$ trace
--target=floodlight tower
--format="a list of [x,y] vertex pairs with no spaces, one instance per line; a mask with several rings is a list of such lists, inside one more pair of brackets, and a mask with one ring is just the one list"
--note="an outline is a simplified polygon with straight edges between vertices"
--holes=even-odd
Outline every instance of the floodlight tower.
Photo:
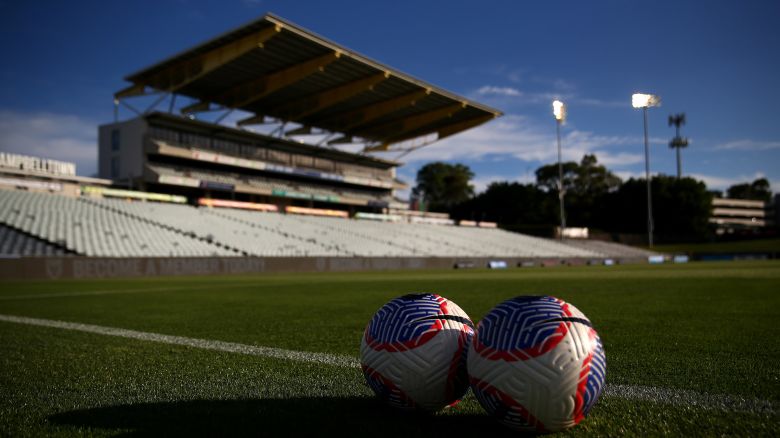
[[564,103],[558,99],[552,102],[553,112],[556,122],[557,143],[558,151],[559,188],[558,194],[560,207],[560,239],[563,240],[564,231],[566,226],[564,208],[564,196],[565,192],[563,178],[561,144],[560,127],[564,123],[566,116],[566,107]]
[[653,245],[653,224],[651,192],[651,185],[649,165],[649,148],[648,131],[647,110],[649,107],[660,106],[661,100],[659,96],[648,94],[636,93],[632,95],[632,106],[635,108],[642,108],[644,121],[644,137],[645,159],[647,194],[647,221],[648,245],[651,249]]
[[688,146],[688,139],[680,136],[680,126],[686,124],[686,117],[685,113],[678,113],[680,114],[670,115],[668,120],[669,126],[675,125],[676,129],[676,134],[669,144],[670,148],[676,149],[677,167],[677,178],[681,179],[681,160],[680,149]]

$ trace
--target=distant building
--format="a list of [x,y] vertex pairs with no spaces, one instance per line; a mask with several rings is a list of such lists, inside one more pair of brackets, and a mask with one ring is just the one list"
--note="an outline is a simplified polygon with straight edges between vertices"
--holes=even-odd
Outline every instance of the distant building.
[[780,194],[775,194],[773,197],[773,202],[769,205],[768,209],[768,213],[769,217],[773,219],[774,223],[772,225],[776,227],[780,226]]
[[37,192],[46,192],[57,193],[72,196],[80,195],[82,185],[87,185],[107,187],[111,185],[111,180],[77,176],[75,163],[61,161],[18,154],[0,152],[0,189],[13,189]]
[[769,213],[769,205],[763,201],[725,198],[713,198],[713,210],[709,222],[714,224],[718,235],[749,231],[757,232],[775,223],[774,218]]

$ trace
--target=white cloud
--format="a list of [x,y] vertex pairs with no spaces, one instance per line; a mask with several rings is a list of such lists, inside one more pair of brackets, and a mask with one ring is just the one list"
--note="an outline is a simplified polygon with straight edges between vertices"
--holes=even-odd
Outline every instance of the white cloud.
[[74,115],[47,113],[49,112],[24,113],[5,110],[0,110],[0,150],[8,152],[77,163],[77,174],[91,176],[96,172],[97,164],[97,123]]
[[644,158],[641,154],[637,154],[621,152],[616,154],[606,153],[603,151],[592,151],[597,157],[600,163],[609,168],[626,166],[643,162]]
[[578,105],[584,106],[603,107],[617,108],[622,107],[628,107],[627,102],[619,101],[608,101],[599,99],[591,98],[584,98],[574,97],[573,102]]
[[[477,174],[470,182],[474,187],[475,194],[484,192],[489,185],[494,182],[517,182],[522,184],[535,183],[536,179],[533,171],[528,170],[525,174],[515,175],[492,174],[488,175]],[[416,172],[420,166],[403,166],[399,172],[399,177],[410,185],[410,189],[400,190],[396,190],[396,196],[401,199],[409,199],[411,192],[411,187],[415,186]]]
[[719,189],[724,190],[730,186],[736,184],[740,182],[745,182],[745,180],[739,178],[718,176],[701,174],[690,174],[690,176],[705,183],[708,189]]
[[[730,186],[737,184],[748,183],[760,178],[767,178],[764,173],[759,171],[754,173],[751,175],[742,175],[731,177],[700,174],[690,174],[691,177],[704,181],[708,188],[711,189],[725,190]],[[780,183],[776,181],[770,181],[770,186],[775,192],[780,187]]]
[[477,94],[482,96],[487,95],[495,95],[511,97],[518,97],[523,95],[523,93],[515,88],[509,87],[483,86],[477,90]]
[[504,175],[489,175],[477,176],[471,181],[475,189],[475,193],[479,193],[484,192],[491,183],[496,182],[517,182],[522,184],[535,183],[536,181],[535,174],[531,172],[513,177],[512,176],[508,177]]
[[567,105],[574,106],[609,108],[618,108],[622,107],[629,108],[630,103],[626,101],[619,101],[607,100],[585,97],[580,96],[576,91],[574,85],[562,79],[557,79],[550,82],[550,84],[555,91],[523,91],[515,87],[490,85],[484,85],[468,95],[473,98],[493,100],[497,103],[537,104],[550,103],[555,99],[563,100]]
[[642,178],[644,180],[645,176],[644,172],[634,171],[615,171],[617,172],[613,172],[624,181],[626,181],[629,179],[633,178],[637,179]]
[[[683,176],[693,178],[702,181],[706,184],[708,190],[725,190],[732,185],[751,182],[755,180],[767,176],[762,172],[756,172],[751,175],[729,176],[710,175],[698,173],[684,174]],[[626,182],[629,178],[642,179],[646,178],[644,171],[618,171],[614,173]],[[770,187],[774,189],[780,188],[780,181],[770,181]],[[660,172],[650,172],[654,176],[660,175]]]
[[[410,162],[429,161],[480,160],[495,156],[510,157],[529,162],[551,163],[557,161],[557,148],[554,130],[541,130],[528,122],[526,118],[518,115],[508,115],[495,121],[442,140],[419,150],[405,157],[405,161]],[[565,135],[563,142],[563,159],[569,161],[579,161],[585,153],[595,153],[600,162],[606,165],[619,167],[635,164],[644,160],[641,153],[612,152],[604,148],[640,143],[638,138],[611,136],[603,136],[584,131],[574,130]]]
[[[645,172],[642,170],[631,171],[623,170],[614,172],[617,176],[621,178],[624,182],[632,178],[645,180]],[[653,178],[659,176],[671,176],[662,172],[654,171],[649,172]],[[698,179],[696,176],[688,174],[684,175],[684,177],[692,177]]]
[[571,82],[567,80],[559,78],[552,80],[553,87],[556,89],[565,90],[572,90],[576,89],[576,86]]
[[467,94],[471,98],[485,101],[489,104],[498,105],[523,104],[525,105],[530,104],[551,103],[554,99],[567,99],[569,95],[560,93],[546,92],[526,92],[514,87],[489,85],[485,85],[472,92]]
[[746,139],[728,142],[718,145],[713,149],[720,150],[729,150],[752,151],[760,151],[776,149],[780,149],[780,141],[758,141]]

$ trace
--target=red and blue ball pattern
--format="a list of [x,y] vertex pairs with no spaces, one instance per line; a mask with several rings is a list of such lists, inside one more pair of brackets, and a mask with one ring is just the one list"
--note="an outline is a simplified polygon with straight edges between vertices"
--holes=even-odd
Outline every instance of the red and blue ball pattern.
[[469,371],[473,392],[484,408],[503,423],[517,430],[544,432],[561,430],[579,423],[588,413],[596,402],[603,388],[606,371],[606,361],[603,346],[597,333],[585,315],[573,306],[557,298],[548,296],[523,296],[508,300],[496,306],[479,323],[469,351]]
[[392,406],[404,409],[416,408],[433,411],[459,400],[468,389],[469,385],[466,363],[466,355],[473,332],[473,325],[467,314],[450,300],[435,294],[408,294],[392,300],[378,310],[367,325],[361,345],[361,362],[366,381],[375,394]]

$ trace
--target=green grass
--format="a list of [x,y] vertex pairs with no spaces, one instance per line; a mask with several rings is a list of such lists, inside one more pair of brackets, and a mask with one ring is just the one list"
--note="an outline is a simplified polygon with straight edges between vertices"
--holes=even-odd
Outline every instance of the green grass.
[[[362,329],[375,311],[391,298],[409,292],[435,291],[455,301],[476,321],[499,301],[521,294],[552,294],[572,303],[589,316],[605,343],[609,384],[654,386],[769,400],[776,406],[780,401],[780,262],[744,262],[676,265],[513,269],[504,271],[454,271],[276,275],[245,277],[197,277],[110,281],[4,282],[0,286],[0,314],[45,318],[247,344],[357,356]],[[469,396],[455,408],[433,416],[400,415],[376,402],[357,370],[224,353],[48,328],[0,322],[0,435],[113,435],[117,434],[298,435],[395,436],[453,432],[508,434]],[[779,436],[780,420],[777,415],[725,413],[692,406],[677,406],[604,397],[583,423],[567,433],[610,435],[641,434]],[[122,293],[54,297],[50,295],[126,290]]]
[[669,253],[696,253],[701,254],[724,253],[764,253],[769,252],[780,253],[780,238],[768,239],[746,240],[728,242],[710,243],[686,244],[656,245],[653,249],[657,251]]

